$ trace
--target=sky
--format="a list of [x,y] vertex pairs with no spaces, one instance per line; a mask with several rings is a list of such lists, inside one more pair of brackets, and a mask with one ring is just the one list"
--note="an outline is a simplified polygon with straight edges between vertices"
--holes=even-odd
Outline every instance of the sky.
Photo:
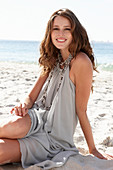
[[33,40],[40,41],[42,40],[44,36],[47,23],[51,15],[57,10],[61,8],[67,8],[73,11],[81,23],[85,28],[87,31],[90,40],[101,41],[108,41],[113,42],[113,0],[0,0],[0,39],[15,40]]

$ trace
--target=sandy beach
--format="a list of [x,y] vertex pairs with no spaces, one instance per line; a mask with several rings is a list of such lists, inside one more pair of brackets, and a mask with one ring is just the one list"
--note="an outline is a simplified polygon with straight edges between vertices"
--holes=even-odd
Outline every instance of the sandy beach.
[[[95,73],[94,81],[94,89],[93,93],[91,93],[88,105],[87,113],[91,124],[95,142],[97,148],[102,152],[111,153],[113,156],[113,72],[108,72],[98,69],[100,73]],[[14,63],[0,62],[0,121],[5,117],[6,117],[10,116],[9,112],[12,107],[25,98],[25,97],[35,82],[38,76],[38,66],[34,64],[24,64]],[[87,154],[88,152],[88,148],[79,124],[78,125],[74,135],[74,140],[75,144],[82,154]],[[2,166],[1,165],[0,170],[5,169],[13,169],[9,167],[11,166]],[[15,170],[16,169],[21,169],[21,167],[16,166]]]

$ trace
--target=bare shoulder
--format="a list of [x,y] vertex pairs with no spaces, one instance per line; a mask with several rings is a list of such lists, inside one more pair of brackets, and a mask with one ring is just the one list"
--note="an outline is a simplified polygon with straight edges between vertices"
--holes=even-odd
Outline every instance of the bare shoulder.
[[76,56],[77,57],[73,59],[71,63],[71,70],[70,77],[74,83],[75,84],[76,84],[76,80],[79,79],[80,79],[80,76],[82,79],[82,76],[85,77],[85,75],[89,75],[92,76],[93,72],[93,68],[91,60],[89,58],[85,53],[81,52]]
[[76,68],[78,68],[82,66],[83,67],[84,66],[85,67],[89,66],[92,67],[92,65],[91,61],[87,55],[85,53],[81,52],[77,54],[79,55],[76,56],[76,59],[73,60],[72,67],[76,65]]

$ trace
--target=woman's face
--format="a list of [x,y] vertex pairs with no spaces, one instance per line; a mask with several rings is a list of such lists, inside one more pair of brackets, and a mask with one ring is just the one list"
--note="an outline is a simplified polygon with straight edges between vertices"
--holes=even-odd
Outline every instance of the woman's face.
[[66,18],[61,16],[56,16],[58,17],[55,17],[52,28],[52,31],[51,36],[52,42],[56,48],[60,49],[60,51],[68,52],[68,50],[69,46],[72,41],[71,26],[71,25],[70,21]]

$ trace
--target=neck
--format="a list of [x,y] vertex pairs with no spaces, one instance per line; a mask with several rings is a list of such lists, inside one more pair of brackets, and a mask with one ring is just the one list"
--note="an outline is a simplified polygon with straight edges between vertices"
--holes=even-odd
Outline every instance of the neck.
[[64,61],[68,58],[70,53],[69,52],[68,50],[67,52],[62,50],[61,51],[60,50],[62,57]]

